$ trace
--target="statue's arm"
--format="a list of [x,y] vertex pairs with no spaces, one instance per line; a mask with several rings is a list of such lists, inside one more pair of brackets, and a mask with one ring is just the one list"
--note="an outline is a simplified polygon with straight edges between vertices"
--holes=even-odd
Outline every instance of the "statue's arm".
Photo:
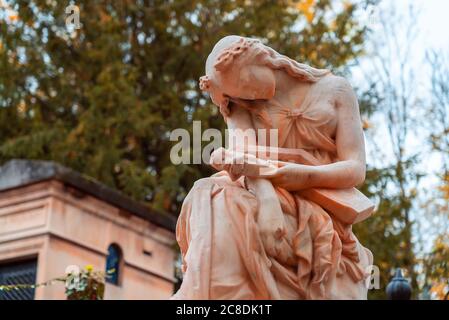
[[335,105],[337,113],[336,143],[339,161],[331,164],[318,166],[313,166],[297,164],[288,164],[278,169],[272,180],[273,184],[283,187],[291,191],[320,187],[325,188],[348,188],[356,186],[364,182],[365,176],[365,152],[364,139],[357,99],[353,90],[349,83],[344,78],[336,78],[337,83],[333,89],[335,93]]

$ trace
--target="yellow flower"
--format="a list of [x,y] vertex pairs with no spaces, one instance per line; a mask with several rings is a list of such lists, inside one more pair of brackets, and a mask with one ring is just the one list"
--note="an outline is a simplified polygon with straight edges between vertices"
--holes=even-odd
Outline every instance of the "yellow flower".
[[93,270],[93,265],[89,264],[85,266],[85,270],[88,272],[92,272]]

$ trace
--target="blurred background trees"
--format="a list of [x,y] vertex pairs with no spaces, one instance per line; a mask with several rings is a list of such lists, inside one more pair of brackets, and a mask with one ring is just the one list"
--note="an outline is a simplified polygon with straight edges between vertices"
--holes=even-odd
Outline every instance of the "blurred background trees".
[[[377,214],[364,225],[355,227],[369,232],[366,236],[366,245],[378,253],[376,261],[381,271],[382,279],[381,283],[389,283],[389,270],[395,267],[406,268],[413,289],[418,289],[417,279],[415,271],[416,259],[414,248],[413,230],[415,221],[412,211],[416,206],[417,188],[421,175],[418,163],[423,150],[419,148],[413,148],[410,143],[415,132],[418,116],[416,109],[420,103],[416,85],[417,70],[414,63],[413,50],[418,32],[416,7],[410,6],[404,11],[400,11],[390,4],[378,17],[377,32],[367,42],[370,66],[363,67],[363,76],[370,94],[367,99],[375,108],[375,115],[381,123],[376,131],[383,130],[382,138],[370,129],[368,133],[368,144],[376,150],[374,156],[380,161],[370,168],[366,185],[379,204]],[[397,249],[395,250],[384,250],[385,246]]]
[[[411,2],[401,5],[383,1],[379,6],[369,35],[365,40],[366,56],[356,57],[363,82],[358,82],[364,89],[360,92],[361,104],[371,106],[366,133],[368,148],[369,168],[363,191],[377,201],[378,205],[375,215],[363,224],[354,227],[362,242],[374,252],[376,265],[380,268],[381,284],[388,283],[391,270],[397,267],[404,268],[412,284],[414,298],[444,297],[449,290],[448,245],[449,215],[447,185],[447,169],[448,151],[447,144],[449,101],[447,97],[448,85],[447,51],[435,52],[426,48],[420,48],[423,42],[419,22],[423,10]],[[384,298],[383,292],[374,290],[369,293],[372,298]]]
[[[355,231],[363,244],[372,250],[381,272],[381,288],[370,292],[370,298],[385,298],[384,290],[393,267],[407,268],[415,289],[429,288],[444,298],[449,277],[447,228],[449,195],[448,160],[448,60],[441,60],[444,54],[428,52],[428,63],[432,70],[431,83],[433,102],[422,109],[429,113],[427,132],[429,149],[442,155],[445,167],[439,174],[441,187],[427,196],[417,187],[422,174],[419,164],[426,149],[411,147],[407,141],[414,138],[421,104],[413,80],[415,68],[409,55],[413,50],[413,25],[401,25],[410,38],[397,39],[397,27],[406,20],[394,13],[380,16],[380,30],[373,30],[365,14],[377,8],[379,0],[332,1],[328,0],[236,0],[232,1],[198,0],[77,1],[72,3],[79,6],[81,29],[66,27],[66,2],[49,0],[15,1],[0,1],[0,165],[13,158],[43,159],[54,160],[92,177],[165,214],[177,214],[183,199],[195,180],[214,172],[206,165],[173,165],[170,161],[170,132],[178,127],[192,131],[192,121],[201,120],[202,130],[213,127],[224,129],[224,122],[216,109],[198,87],[197,80],[204,72],[204,62],[216,41],[229,33],[257,37],[280,52],[300,61],[350,77],[355,67],[367,62],[374,68],[360,67],[364,75],[351,81],[358,92],[368,143],[371,147],[367,179],[362,191],[378,203],[376,214],[364,223],[354,226]],[[416,212],[425,212],[429,219],[439,218],[432,240],[420,238]],[[383,123],[385,135],[376,136],[377,123]],[[433,242],[435,246],[425,249],[419,242]],[[390,154],[385,153],[385,144],[393,146]]]
[[422,259],[423,269],[425,273],[423,279],[423,288],[434,294],[439,298],[449,300],[449,53],[441,50],[429,50],[426,56],[428,65],[430,69],[430,84],[431,96],[430,105],[426,108],[427,116],[427,127],[432,127],[428,131],[428,140],[432,150],[440,156],[441,166],[436,172],[437,182],[438,187],[430,192],[430,196],[422,208],[425,214],[425,218],[431,222],[429,228],[429,233],[437,235],[433,241],[431,250],[423,255]]

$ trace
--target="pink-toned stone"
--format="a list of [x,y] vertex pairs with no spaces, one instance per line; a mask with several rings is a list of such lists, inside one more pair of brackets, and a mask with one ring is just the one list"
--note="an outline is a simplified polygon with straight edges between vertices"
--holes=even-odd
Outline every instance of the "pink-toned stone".
[[[174,281],[174,252],[172,248],[174,237],[173,233],[81,191],[73,189],[56,180],[50,180],[6,190],[0,192],[0,262],[14,261],[37,256],[38,261],[36,282],[40,283],[64,275],[67,266],[76,265],[83,267],[89,264],[93,265],[95,270],[104,270],[108,246],[115,242],[123,249],[123,261],[120,286],[106,283],[105,299],[166,299],[173,293]],[[37,288],[35,294],[35,299],[65,299],[64,286],[61,282],[50,286]],[[145,255],[143,251],[152,252],[151,256]]]
[[[240,139],[244,130],[278,129],[277,146],[268,139],[266,144],[254,138],[248,138],[247,145],[237,146],[235,150],[216,150],[211,156],[211,165],[221,171],[211,177],[197,181],[184,201],[177,227],[177,238],[183,257],[184,281],[173,299],[366,299],[367,291],[366,282],[373,259],[371,252],[360,244],[352,232],[351,225],[367,218],[373,211],[373,204],[353,187],[363,183],[365,176],[365,159],[364,140],[357,99],[349,83],[327,70],[313,68],[281,55],[258,40],[236,36],[230,36],[219,40],[206,61],[206,75],[200,78],[200,88],[208,92],[214,104],[218,106],[230,130]],[[278,157],[274,160],[264,158],[250,148],[270,147]]]

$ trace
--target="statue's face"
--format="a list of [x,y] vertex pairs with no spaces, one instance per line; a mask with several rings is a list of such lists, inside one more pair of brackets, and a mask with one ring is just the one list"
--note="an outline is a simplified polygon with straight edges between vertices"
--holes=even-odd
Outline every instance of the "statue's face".
[[[255,44],[254,39],[249,39],[238,36],[227,36],[222,39],[215,45],[206,62],[206,75],[200,79],[200,87],[209,93],[213,103],[220,107],[220,111],[227,111],[228,97],[249,100],[266,100],[270,99],[274,96],[276,84],[274,71],[265,65],[264,60],[265,54],[260,54],[261,50],[253,47],[250,51],[248,47]],[[242,40],[253,41],[251,44]]]
[[275,90],[275,77],[272,69],[264,65],[248,64],[241,64],[236,62],[227,71],[216,73],[217,86],[222,95],[237,98],[251,100],[261,99],[266,100],[270,99],[274,96]]

